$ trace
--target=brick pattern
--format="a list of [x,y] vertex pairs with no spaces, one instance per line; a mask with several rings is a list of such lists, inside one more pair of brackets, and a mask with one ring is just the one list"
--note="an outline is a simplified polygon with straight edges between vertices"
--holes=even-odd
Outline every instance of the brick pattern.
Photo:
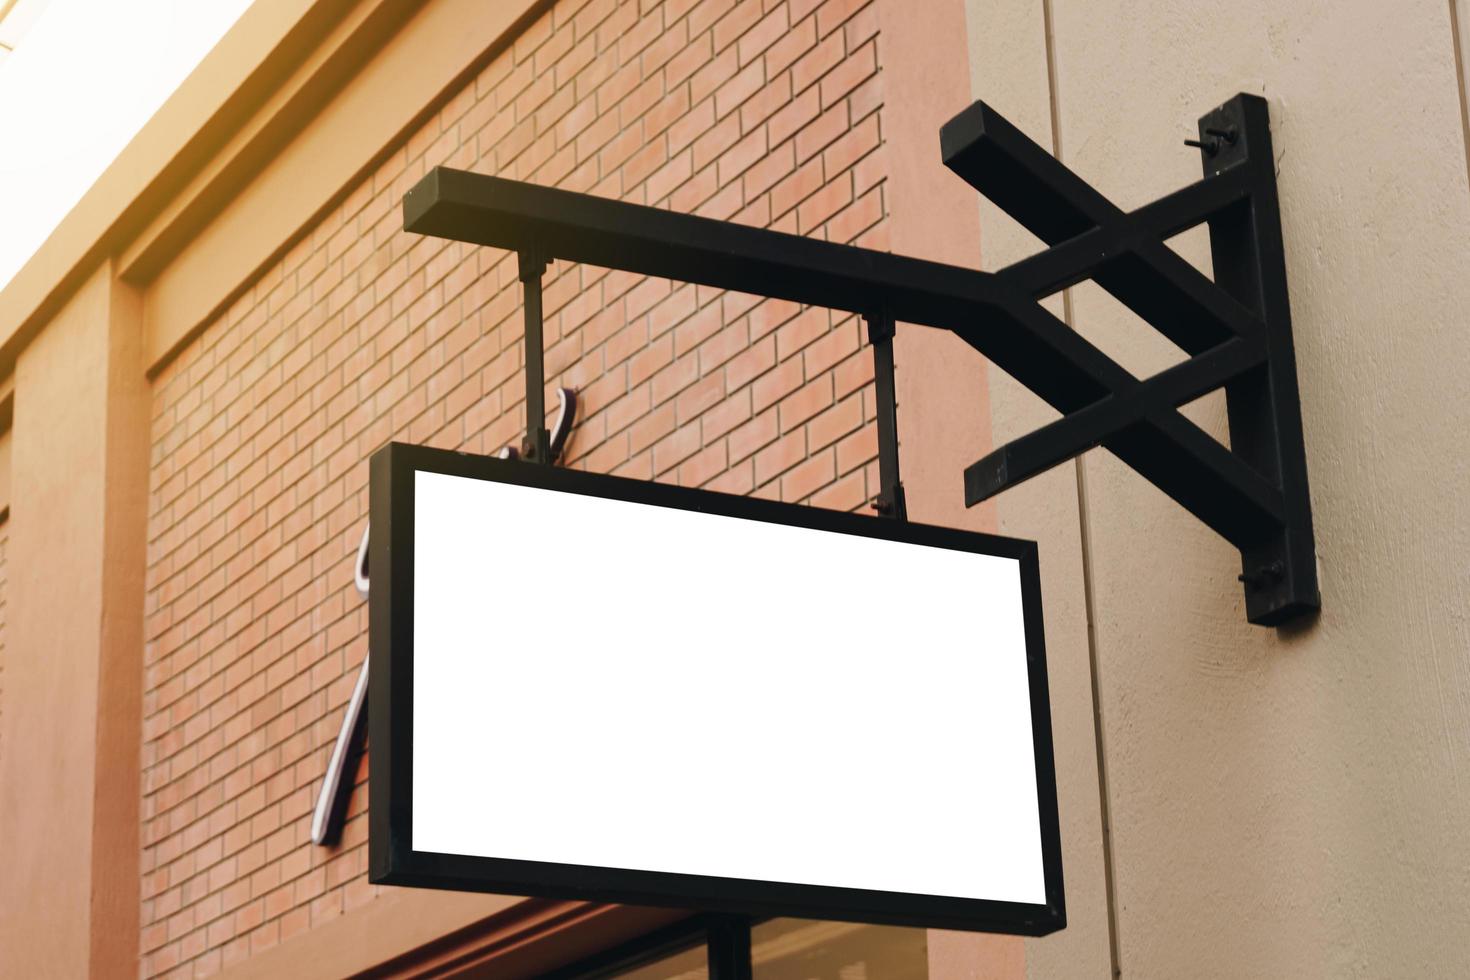
[[[3,715],[4,703],[4,672],[6,649],[6,625],[8,621],[7,599],[8,595],[8,538],[10,527],[8,515],[0,519],[0,715]],[[0,742],[0,753],[4,752],[4,745]]]
[[[366,645],[366,610],[351,587],[351,564],[367,511],[367,457],[390,438],[487,453],[518,440],[524,424],[521,325],[514,255],[403,234],[397,202],[428,167],[439,163],[871,247],[886,248],[876,16],[870,0],[670,0],[664,3],[565,0],[547,11],[373,173],[156,378],[152,426],[143,791],[143,976],[209,975],[374,898],[366,877],[365,791],[358,785],[341,846],[326,850],[308,844],[310,810]],[[568,466],[846,509],[860,508],[877,491],[870,353],[852,316],[559,262],[545,280],[546,344],[549,383],[579,388],[585,411],[568,448]]]

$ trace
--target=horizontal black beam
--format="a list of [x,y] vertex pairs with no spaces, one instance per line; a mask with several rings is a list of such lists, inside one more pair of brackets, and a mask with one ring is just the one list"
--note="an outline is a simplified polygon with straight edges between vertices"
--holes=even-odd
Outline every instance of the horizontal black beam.
[[[456,170],[436,167],[404,197],[405,229],[414,232],[511,250],[540,249],[544,256],[869,315],[880,310],[894,321],[954,330],[1003,370],[1059,408],[1083,406],[1135,380],[1117,364],[1061,321],[1036,315],[1029,299],[984,272]],[[1111,386],[1098,383],[1105,374],[1118,382]]]
[[[984,272],[447,168],[434,168],[407,193],[404,203],[405,230],[509,250],[536,250],[544,256],[865,314],[880,311],[898,321],[950,330],[1064,414],[1133,388],[1139,381],[1099,349],[1008,282]],[[1237,460],[1191,422],[1172,411],[1149,417],[1108,443],[1109,448],[1149,479],[1230,539],[1257,534],[1270,497]]]
[[409,191],[403,202],[406,231],[513,250],[539,249],[547,258],[567,260],[868,315],[880,309],[895,321],[959,331],[1000,368],[1052,401],[1058,391],[1085,393],[1089,402],[1108,392],[1096,384],[1098,371],[1118,366],[1064,323],[1020,323],[1013,311],[1030,303],[989,274],[969,269],[446,168],[434,168]]
[[[510,250],[540,249],[549,257],[863,314],[883,307],[898,321],[948,329],[1000,311],[1009,290],[987,273],[938,263],[448,168],[434,168],[404,198],[405,230]],[[1017,329],[1002,316],[993,322],[996,334]]]

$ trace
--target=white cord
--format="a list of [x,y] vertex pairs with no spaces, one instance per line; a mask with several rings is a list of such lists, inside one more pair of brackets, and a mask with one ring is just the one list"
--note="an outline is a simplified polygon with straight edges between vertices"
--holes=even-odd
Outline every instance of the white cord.
[[[362,711],[368,686],[370,657],[365,656],[322,783],[311,826],[311,841],[319,846],[326,842],[332,807],[345,774],[344,769],[353,733]],[[354,584],[365,601],[369,593],[368,560],[369,528],[365,527],[354,568]]]

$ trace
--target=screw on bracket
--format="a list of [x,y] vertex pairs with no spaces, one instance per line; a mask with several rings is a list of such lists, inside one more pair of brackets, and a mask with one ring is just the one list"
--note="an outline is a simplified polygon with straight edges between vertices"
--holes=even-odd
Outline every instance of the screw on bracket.
[[872,497],[869,504],[874,511],[886,517],[893,517],[903,520],[907,519],[906,501],[903,486],[900,482]]
[[1185,145],[1201,149],[1209,156],[1214,156],[1221,148],[1222,143],[1226,145],[1234,145],[1238,138],[1238,132],[1234,126],[1222,129],[1213,127],[1205,129],[1206,139],[1202,141],[1189,139],[1184,140]]
[[1250,591],[1262,591],[1273,586],[1282,580],[1285,574],[1284,562],[1277,560],[1252,573],[1244,573],[1237,576],[1237,580],[1245,584]]

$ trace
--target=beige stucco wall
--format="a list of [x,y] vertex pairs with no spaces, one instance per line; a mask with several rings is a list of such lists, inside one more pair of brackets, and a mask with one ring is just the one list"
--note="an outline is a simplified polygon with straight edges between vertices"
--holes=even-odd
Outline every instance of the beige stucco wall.
[[[1240,90],[1268,97],[1272,115],[1323,595],[1321,618],[1276,632],[1245,624],[1232,549],[1104,451],[1008,493],[998,505],[1004,531],[1075,544],[1089,566],[1106,793],[1068,762],[1081,748],[1095,708],[1079,684],[1054,690],[1072,928],[1056,937],[1026,943],[1031,977],[1100,977],[1108,974],[1101,804],[1109,807],[1118,968],[1129,977],[1455,977],[1470,974],[1470,833],[1470,560],[1467,445],[1470,347],[1470,191],[1454,28],[1447,0],[1197,3],[1166,0],[967,0],[973,90],[1046,146],[1056,137],[1063,161],[1127,209],[1198,178],[1199,156],[1181,145],[1202,113]],[[1073,324],[1135,372],[1156,370],[1179,356],[1095,287],[1080,286],[1069,299]],[[1027,395],[993,378],[996,442],[1049,417]],[[995,267],[1036,247],[994,210],[982,210],[985,267]],[[1086,621],[1052,615],[1048,638],[1055,671],[1088,652]],[[1079,565],[1049,574],[1047,601],[1073,607],[1088,589]],[[1190,408],[1212,433],[1224,433],[1223,402],[1215,397]],[[1208,263],[1207,244],[1196,234],[1176,244],[1194,261]]]

